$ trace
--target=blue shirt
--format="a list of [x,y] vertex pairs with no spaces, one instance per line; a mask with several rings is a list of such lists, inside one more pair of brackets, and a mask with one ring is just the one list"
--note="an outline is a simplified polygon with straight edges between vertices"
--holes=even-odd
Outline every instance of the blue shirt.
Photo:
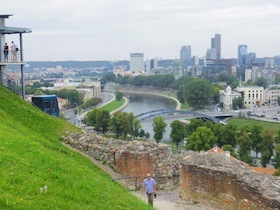
[[157,183],[153,178],[150,178],[150,180],[146,179],[148,178],[145,178],[142,185],[145,187],[146,191],[146,193],[153,193],[155,188],[155,186]]

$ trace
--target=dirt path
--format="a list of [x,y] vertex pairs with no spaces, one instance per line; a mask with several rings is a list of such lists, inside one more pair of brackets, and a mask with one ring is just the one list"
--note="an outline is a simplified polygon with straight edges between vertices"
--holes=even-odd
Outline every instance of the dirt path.
[[[157,192],[157,196],[154,200],[154,208],[157,210],[214,210],[213,208],[199,204],[194,204],[191,202],[186,202],[182,201],[179,197],[179,192],[175,190],[173,191],[159,191]],[[135,195],[145,202],[147,202],[147,198],[146,195],[139,191],[135,192],[132,193]]]

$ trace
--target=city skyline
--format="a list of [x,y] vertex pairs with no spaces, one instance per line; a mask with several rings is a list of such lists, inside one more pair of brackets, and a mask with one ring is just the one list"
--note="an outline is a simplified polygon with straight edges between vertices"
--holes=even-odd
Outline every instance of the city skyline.
[[[111,0],[105,0],[101,2],[87,0],[79,1],[68,1],[62,0],[58,2],[53,0],[44,1],[28,0],[23,2],[18,0],[11,0],[1,5],[0,14],[13,14],[6,22],[6,26],[32,28],[32,33],[23,35],[25,55],[24,60],[29,61],[53,61],[76,60],[84,61],[89,60],[129,60],[130,53],[144,53],[144,60],[156,57],[164,59],[171,59],[180,58],[180,50],[182,46],[190,45],[192,49],[192,55],[205,56],[207,49],[211,48],[210,39],[216,34],[221,34],[221,58],[237,58],[237,45],[247,45],[251,52],[255,52],[258,57],[269,57],[280,55],[280,51],[277,45],[280,35],[280,31],[277,21],[280,17],[280,2],[275,0],[269,2],[254,0],[227,2],[219,0],[208,1],[204,0],[197,1],[191,0],[162,0],[135,2],[124,0],[115,1]],[[5,37],[9,45],[11,41],[20,42],[11,35]]]

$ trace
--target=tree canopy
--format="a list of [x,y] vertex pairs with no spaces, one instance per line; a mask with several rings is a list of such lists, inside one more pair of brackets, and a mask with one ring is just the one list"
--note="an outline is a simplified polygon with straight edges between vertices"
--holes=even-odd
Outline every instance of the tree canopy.
[[166,128],[167,124],[162,116],[158,116],[153,118],[153,124],[154,138],[158,144],[161,140],[162,140],[163,136],[166,131]]
[[171,127],[172,129],[170,135],[172,142],[176,144],[177,148],[178,148],[179,143],[182,142],[185,137],[186,133],[186,129],[184,124],[178,120],[176,120],[171,123]]
[[214,94],[213,88],[211,84],[205,80],[203,79],[195,79],[184,85],[183,92],[183,97],[187,102],[190,106],[196,109],[201,109],[205,107],[206,106],[211,104],[213,100]]

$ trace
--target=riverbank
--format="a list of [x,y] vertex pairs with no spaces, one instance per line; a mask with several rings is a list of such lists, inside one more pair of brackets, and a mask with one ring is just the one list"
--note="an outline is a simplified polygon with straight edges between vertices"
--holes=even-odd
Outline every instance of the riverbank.
[[128,98],[124,97],[123,97],[125,101],[119,108],[117,108],[112,111],[110,111],[110,115],[113,115],[118,112],[122,110],[127,106],[129,102]]
[[181,104],[178,100],[177,98],[170,96],[170,91],[168,90],[162,90],[156,89],[149,87],[142,87],[128,86],[124,86],[113,83],[109,83],[105,88],[105,91],[110,92],[115,91],[116,89],[124,93],[133,93],[146,94],[159,96],[167,98],[172,100],[175,101],[176,105],[176,110],[181,110]]
[[[108,111],[110,112],[110,115],[114,115],[115,113],[120,111],[124,109],[128,104],[129,103],[129,99],[125,97],[123,97],[124,101],[124,102],[121,106],[117,107],[113,107],[113,109]],[[96,108],[101,108],[107,106],[111,104],[116,100],[115,96],[113,96],[112,99],[95,107]],[[89,110],[85,112],[84,112],[81,114],[79,116],[80,119],[83,119],[88,112],[92,111],[93,110]],[[105,93],[108,94],[112,94],[110,93]]]

